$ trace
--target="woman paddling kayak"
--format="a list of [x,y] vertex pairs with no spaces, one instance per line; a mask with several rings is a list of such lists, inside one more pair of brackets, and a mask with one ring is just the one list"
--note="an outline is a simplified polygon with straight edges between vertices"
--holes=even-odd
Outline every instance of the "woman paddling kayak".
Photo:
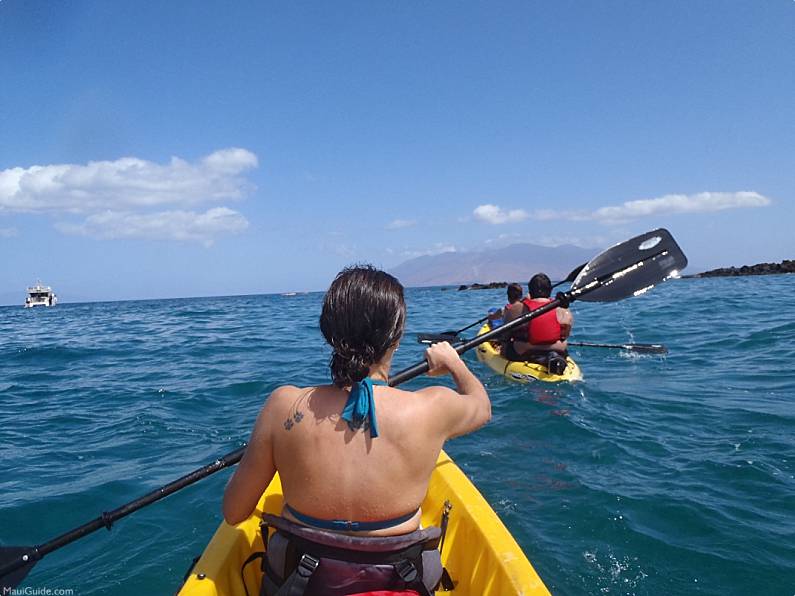
[[457,391],[439,385],[413,392],[385,386],[393,355],[403,334],[405,307],[402,286],[394,277],[370,267],[352,267],[339,273],[325,296],[320,322],[321,331],[333,350],[330,366],[333,385],[301,388],[286,385],[273,391],[256,420],[246,452],[224,494],[223,516],[232,525],[249,517],[277,470],[281,478],[285,503],[281,518],[267,519],[278,530],[268,541],[264,593],[273,595],[283,583],[296,586],[296,593],[333,595],[367,591],[415,589],[420,594],[431,594],[441,572],[435,547],[439,531],[419,530],[420,506],[442,447],[446,439],[472,432],[490,420],[491,406],[485,389],[447,342],[433,345],[427,352],[431,375],[452,375]]

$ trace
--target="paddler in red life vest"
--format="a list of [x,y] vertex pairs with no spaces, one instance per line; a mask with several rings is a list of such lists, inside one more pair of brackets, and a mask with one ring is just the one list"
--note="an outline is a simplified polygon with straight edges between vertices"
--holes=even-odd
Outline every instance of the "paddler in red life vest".
[[[520,327],[514,330],[510,341],[506,343],[504,354],[509,360],[524,361],[535,361],[542,360],[552,351],[565,357],[567,353],[567,343],[574,321],[573,316],[568,309],[559,307],[531,320],[529,325]],[[524,314],[540,308],[551,301],[552,283],[545,273],[538,273],[531,278],[528,284],[529,295],[520,302],[522,308],[517,314],[514,308],[510,309],[505,319],[506,323]]]

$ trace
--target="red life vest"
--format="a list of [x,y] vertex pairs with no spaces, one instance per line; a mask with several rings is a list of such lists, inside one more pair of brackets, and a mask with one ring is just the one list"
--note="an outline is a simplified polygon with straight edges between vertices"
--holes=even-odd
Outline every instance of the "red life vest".
[[[561,332],[561,327],[557,317],[557,309],[552,310],[531,320],[528,326],[527,341],[532,344],[552,344],[562,339]],[[531,311],[537,310],[552,300],[544,298],[538,299],[523,298],[522,303]]]

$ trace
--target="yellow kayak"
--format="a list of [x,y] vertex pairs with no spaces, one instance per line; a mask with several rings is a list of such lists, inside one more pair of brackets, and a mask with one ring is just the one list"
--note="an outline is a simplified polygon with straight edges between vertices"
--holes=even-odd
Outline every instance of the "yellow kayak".
[[[510,361],[500,354],[498,344],[491,342],[485,342],[477,347],[476,352],[478,360],[486,364],[494,371],[511,380],[523,383],[531,382],[536,380],[547,382],[580,381],[584,378],[578,365],[571,357],[567,357],[567,366],[562,376],[549,373],[545,365],[531,362]],[[491,330],[487,323],[480,329],[478,336]]]
[[[447,454],[441,452],[430,481],[428,492],[422,504],[422,526],[439,525],[445,501],[452,504],[447,532],[442,554],[442,561],[456,587],[451,591],[436,593],[463,596],[542,596],[550,593],[517,543],[480,493]],[[258,524],[263,512],[280,514],[283,501],[281,485],[277,475],[266,490],[254,514],[247,520],[233,527],[222,522],[178,594],[183,596],[240,595],[258,595],[262,574],[258,563],[247,564],[243,577],[240,569],[251,553],[264,550]]]

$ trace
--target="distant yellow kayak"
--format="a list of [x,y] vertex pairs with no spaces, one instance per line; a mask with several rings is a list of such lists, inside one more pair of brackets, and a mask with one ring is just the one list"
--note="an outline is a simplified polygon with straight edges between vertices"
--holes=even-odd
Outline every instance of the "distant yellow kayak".
[[[447,532],[442,554],[442,561],[456,587],[451,591],[436,593],[464,596],[542,596],[550,593],[510,533],[480,493],[447,454],[442,451],[431,478],[428,492],[422,504],[422,526],[439,525],[445,501],[452,504]],[[252,516],[235,527],[222,522],[178,594],[186,596],[246,595],[258,595],[262,574],[258,564],[247,565],[242,576],[241,569],[245,560],[254,552],[265,550],[258,526],[263,512],[280,514],[283,501],[280,481],[277,475],[269,486]]]
[[[529,362],[510,361],[501,355],[497,345],[491,342],[484,342],[478,346],[476,352],[478,360],[486,364],[494,371],[511,380],[523,383],[535,381],[553,382],[572,381],[579,381],[584,378],[578,365],[571,357],[567,357],[567,367],[562,375],[549,374],[546,365]],[[490,330],[489,325],[484,325],[477,335],[483,334]]]

